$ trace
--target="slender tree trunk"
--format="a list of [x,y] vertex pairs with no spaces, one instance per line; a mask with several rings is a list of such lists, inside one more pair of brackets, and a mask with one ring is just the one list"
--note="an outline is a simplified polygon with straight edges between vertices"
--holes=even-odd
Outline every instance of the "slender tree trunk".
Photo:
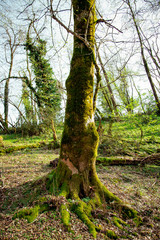
[[158,110],[159,115],[160,113],[160,101],[157,94],[153,81],[151,75],[149,67],[147,61],[145,57],[144,50],[144,48],[140,32],[135,16],[129,0],[127,0],[127,3],[129,7],[132,17],[137,33],[139,39],[141,51],[141,54],[145,70],[149,81],[151,86],[152,90],[156,103]]
[[8,132],[8,128],[6,128],[6,125],[1,114],[0,115],[0,119],[1,127],[4,131]]
[[110,85],[108,76],[106,71],[102,62],[102,60],[98,51],[98,48],[97,50],[97,54],[99,62],[101,66],[102,72],[103,70],[104,77],[106,81],[108,90],[110,95],[110,97],[113,107],[114,110],[116,115],[118,116],[119,115],[118,112],[117,106],[114,96],[112,89]]
[[12,70],[13,64],[13,55],[11,51],[11,59],[10,66],[9,70],[8,77],[5,83],[4,96],[4,109],[5,121],[5,125],[8,130],[8,114],[9,108],[8,110],[9,102],[9,84]]
[[11,79],[8,78],[5,83],[4,98],[4,113],[5,117],[4,121],[5,119],[5,125],[7,129],[8,127],[8,103],[9,89],[9,80]]
[[[30,88],[30,97],[31,105],[32,111],[31,109],[32,123],[33,125],[37,125],[36,111],[35,107],[36,109],[34,98],[34,93]],[[27,69],[29,76],[29,81],[27,81],[31,83],[32,78],[31,73],[29,66],[29,58],[27,54],[27,50],[26,53],[26,57]]]
[[132,80],[134,87],[136,90],[139,97],[140,103],[142,109],[144,114],[146,113],[144,107],[144,106],[140,92],[137,87],[133,79]]
[[53,135],[53,140],[56,141],[57,141],[57,137],[55,128],[54,124],[54,120],[52,118],[51,123],[51,124]]
[[102,90],[102,93],[107,104],[109,108],[111,113],[113,113],[114,109],[113,108],[113,104],[112,106],[111,99],[109,97],[108,93],[106,89],[104,89],[104,87],[102,83],[100,83],[100,86]]

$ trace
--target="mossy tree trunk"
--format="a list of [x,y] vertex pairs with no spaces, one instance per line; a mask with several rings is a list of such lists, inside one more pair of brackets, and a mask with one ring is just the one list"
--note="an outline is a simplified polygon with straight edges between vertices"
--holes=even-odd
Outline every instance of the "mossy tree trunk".
[[[65,122],[61,145],[60,160],[56,172],[56,177],[53,183],[59,191],[59,195],[67,198],[79,200],[87,197],[92,199],[91,204],[92,207],[100,206],[104,201],[109,202],[113,201],[123,208],[121,200],[109,191],[107,189],[101,182],[97,176],[95,164],[96,160],[98,143],[98,135],[94,121],[93,93],[94,77],[94,49],[96,16],[95,11],[95,0],[82,0],[84,1],[73,0],[74,20],[74,32],[86,41],[83,41],[75,36],[74,37],[74,48],[69,77],[66,82],[67,94],[67,102],[65,116]],[[129,211],[132,216],[136,214],[134,210],[130,212],[130,208],[125,207],[125,211]]]
[[[61,144],[61,149],[59,162],[57,168],[50,173],[46,178],[47,187],[52,194],[57,195],[55,196],[51,195],[51,200],[45,200],[45,205],[41,200],[39,205],[32,208],[28,211],[21,211],[14,216],[17,217],[24,217],[31,221],[40,213],[51,208],[50,206],[57,206],[57,200],[59,203],[62,221],[67,228],[70,229],[70,211],[74,211],[81,220],[87,225],[90,232],[95,239],[98,230],[102,230],[100,226],[96,226],[92,221],[92,210],[103,206],[105,202],[114,204],[114,209],[118,209],[118,214],[123,212],[125,216],[136,217],[137,212],[123,203],[118,197],[113,194],[102,184],[97,175],[95,166],[98,143],[98,134],[95,126],[94,119],[93,89],[94,81],[94,52],[95,30],[96,17],[95,12],[95,0],[74,0],[72,1],[74,12],[74,32],[76,33],[74,36],[74,48],[69,77],[66,82],[67,94],[67,101],[65,117],[65,124]],[[105,230],[108,236],[116,234],[110,230]],[[75,37],[78,34],[80,38]]]
[[98,137],[94,121],[93,102],[94,67],[93,59],[94,49],[94,43],[95,25],[96,21],[94,0],[90,1],[85,0],[83,1],[73,1],[74,17],[74,30],[78,35],[82,37],[90,44],[90,48],[86,46],[84,42],[75,37],[74,38],[74,48],[69,77],[66,82],[67,94],[67,101],[64,130],[62,138],[61,147],[60,162],[57,171],[60,172],[58,180],[59,184],[66,182],[69,188],[69,192],[71,195],[84,196],[88,196],[95,182],[96,177],[95,162],[97,153]]

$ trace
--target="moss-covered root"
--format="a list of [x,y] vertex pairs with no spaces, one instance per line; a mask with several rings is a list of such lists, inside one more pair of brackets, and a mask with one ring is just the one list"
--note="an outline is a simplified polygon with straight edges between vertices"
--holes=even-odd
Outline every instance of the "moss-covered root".
[[120,229],[123,230],[125,225],[126,227],[127,225],[127,223],[121,219],[115,216],[113,218],[113,222],[115,226],[116,226]]
[[66,204],[62,204],[60,207],[61,218],[64,225],[67,229],[69,231],[71,231],[70,218],[70,214],[68,209],[68,205]]
[[121,214],[122,214],[122,217],[126,219],[133,219],[136,224],[136,225],[140,225],[142,223],[142,219],[138,216],[138,212],[130,206],[127,204],[126,204],[123,202],[116,196],[111,192],[104,186],[102,186],[102,191],[103,191],[106,202],[107,202]]
[[99,231],[102,229],[99,227],[95,226],[95,224],[90,220],[91,214],[91,210],[93,209],[84,202],[80,200],[81,201],[78,201],[72,205],[72,209],[82,221],[86,224],[88,228],[90,233],[92,234],[95,239],[96,239],[97,231]]
[[40,206],[36,206],[34,207],[26,209],[28,208],[26,208],[21,210],[15,214],[14,213],[13,219],[20,218],[28,219],[26,220],[30,223],[34,221],[38,216],[40,212]]
[[118,204],[117,208],[120,213],[121,213],[124,219],[133,219],[134,223],[135,221],[136,226],[138,226],[142,224],[142,220],[140,216],[139,216],[137,211],[128,205],[123,203],[122,204]]
[[110,230],[106,230],[106,234],[109,238],[110,239],[118,239],[118,237],[114,231]]

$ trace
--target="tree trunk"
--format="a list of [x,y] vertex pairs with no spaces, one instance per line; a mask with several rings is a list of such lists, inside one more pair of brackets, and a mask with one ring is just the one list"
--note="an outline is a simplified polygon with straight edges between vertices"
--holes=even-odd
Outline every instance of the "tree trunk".
[[152,90],[156,103],[158,111],[157,113],[160,115],[160,101],[157,94],[154,83],[153,82],[149,67],[144,52],[144,47],[140,31],[138,26],[137,21],[129,0],[127,0],[127,3],[129,7],[133,21],[137,32],[138,38],[140,43],[141,53],[142,58],[145,71],[151,86]]
[[53,140],[56,141],[57,141],[57,137],[55,128],[54,124],[54,120],[52,118],[51,122],[51,126],[53,134]]
[[77,194],[88,196],[92,185],[94,184],[96,177],[95,162],[97,153],[98,139],[98,134],[95,127],[93,109],[93,94],[94,72],[93,54],[94,50],[94,45],[95,23],[96,21],[94,0],[90,1],[81,1],[82,3],[78,1],[73,1],[74,15],[74,23],[75,21],[74,31],[87,40],[90,45],[90,50],[82,41],[75,37],[74,38],[74,48],[69,77],[66,82],[67,94],[67,101],[64,130],[62,138],[60,160],[59,168],[60,172],[60,183],[69,182],[70,191],[71,195]]
[[4,96],[4,108],[5,122],[5,126],[8,130],[8,114],[9,108],[8,110],[9,102],[9,84],[12,70],[13,64],[13,58],[12,47],[11,49],[11,59],[10,66],[9,70],[8,77],[5,83]]
[[[114,202],[118,211],[125,212],[125,216],[136,217],[137,212],[124,204],[118,197],[113,194],[102,184],[97,175],[95,165],[97,153],[98,141],[98,135],[94,121],[93,96],[94,70],[94,39],[96,18],[95,11],[95,0],[88,0],[78,1],[72,1],[74,12],[74,30],[77,34],[85,39],[87,43],[76,37],[74,37],[74,48],[69,77],[66,82],[67,94],[67,102],[65,116],[65,122],[61,145],[60,159],[52,183],[54,188],[58,189],[60,196],[71,199],[75,202],[71,207],[78,216],[88,227],[90,232],[96,237],[96,231],[101,230],[90,221],[91,211],[98,206],[100,207],[104,202]],[[68,225],[68,223],[64,218],[68,213],[66,205],[62,205],[61,211],[63,224]],[[87,198],[91,199],[88,205],[84,203],[83,198]],[[90,46],[88,48],[88,42]]]
[[0,115],[0,121],[2,130],[8,133],[9,133],[8,128],[6,128],[6,125],[1,114]]
[[114,97],[114,95],[112,89],[110,85],[108,76],[103,64],[102,61],[100,54],[99,54],[97,46],[96,45],[97,50],[97,54],[99,62],[101,66],[101,68],[103,72],[105,80],[106,80],[107,86],[109,93],[110,97],[113,107],[113,108],[115,112],[116,116],[120,116],[119,115],[117,107],[116,101]]
[[[46,200],[49,205],[42,205],[42,200],[38,207],[30,209],[30,215],[28,216],[28,212],[23,210],[16,214],[15,217],[25,216],[29,221],[34,220],[37,215],[43,211],[50,209],[50,206],[57,206],[57,201],[60,206],[60,210],[63,224],[70,229],[70,211],[72,211],[87,225],[90,232],[96,240],[97,230],[102,230],[102,227],[95,225],[92,221],[92,211],[96,209],[96,207],[102,207],[105,202],[112,203],[111,207],[118,210],[117,213],[123,215],[135,218],[137,217],[137,212],[129,207],[123,204],[121,200],[109,191],[107,189],[98,178],[96,171],[95,164],[97,154],[98,136],[94,121],[93,93],[94,73],[94,40],[96,18],[95,13],[95,0],[74,0],[72,1],[74,12],[74,32],[84,40],[74,37],[74,48],[69,77],[66,82],[67,94],[67,102],[65,116],[65,123],[62,137],[60,157],[58,165],[46,178],[47,186],[52,194],[51,201]],[[114,232],[110,230],[106,230],[106,234],[115,236]],[[90,200],[87,203],[84,199]],[[34,213],[34,209],[38,212]],[[58,195],[53,197],[53,194]]]
[[111,100],[107,91],[107,88],[106,90],[102,83],[100,83],[101,90],[105,100],[107,104],[111,114],[112,113],[114,112],[113,106],[111,102]]

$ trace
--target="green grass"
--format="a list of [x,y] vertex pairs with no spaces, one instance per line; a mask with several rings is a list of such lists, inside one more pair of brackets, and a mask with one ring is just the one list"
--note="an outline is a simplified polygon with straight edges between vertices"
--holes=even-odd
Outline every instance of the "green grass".
[[[101,155],[109,156],[122,155],[130,155],[137,154],[143,156],[150,154],[155,153],[160,149],[160,116],[133,116],[131,117],[122,118],[120,122],[113,122],[112,127],[112,136],[108,136],[108,132],[109,122],[105,121],[102,121],[102,125],[103,131],[100,136],[99,153]],[[18,150],[26,148],[37,147],[42,147],[49,144],[53,140],[51,131],[50,133],[39,135],[41,136],[23,137],[19,134],[1,135],[3,139],[4,148],[3,149],[1,146],[0,151],[3,155],[6,152],[12,152],[12,150]],[[56,125],[56,130],[59,144],[60,142],[63,129],[63,124]],[[4,149],[8,149],[4,153]]]
[[[0,238],[5,239],[52,239],[65,239],[69,240],[76,239],[92,239],[88,232],[88,230],[75,215],[71,215],[71,219],[74,232],[66,232],[62,223],[58,212],[43,212],[32,224],[28,224],[25,219],[12,219],[15,212],[24,207],[32,206],[40,196],[44,197],[48,192],[46,187],[40,179],[47,175],[51,170],[49,166],[50,161],[59,156],[59,149],[53,150],[45,149],[46,145],[44,148],[25,149],[13,152],[0,157],[2,164],[1,169],[3,184],[3,201],[1,205],[0,222],[2,222],[2,226],[6,226],[5,231],[0,230]],[[138,234],[137,239],[142,239],[149,236],[153,239],[160,239],[159,231],[160,217],[159,219],[160,210],[159,206],[160,196],[160,166],[150,165],[146,165],[142,167],[128,166],[104,166],[102,164],[97,166],[97,171],[101,181],[106,185],[108,189],[124,201],[131,204],[136,209],[140,211],[141,216],[147,218],[148,222],[141,226],[137,229],[135,225],[130,229]],[[112,139],[106,136],[106,130],[103,134],[102,139],[108,138],[108,144],[103,146],[101,156],[105,156],[106,149],[110,149],[113,156],[115,149],[121,154],[125,154],[129,149],[133,154],[136,150],[143,154],[153,149],[153,152],[157,151],[157,136],[150,135],[146,138],[156,138],[151,141],[134,144],[133,146],[132,136],[127,137],[127,133],[132,130],[128,128],[128,123],[122,122],[117,123],[113,123]],[[37,137],[24,138],[16,135],[4,135],[4,145],[10,145],[34,143],[50,139],[51,136],[47,137],[43,136]],[[105,220],[100,220],[97,218],[95,223],[102,225],[106,229],[110,229],[110,223]],[[112,226],[114,231],[123,231],[115,226]],[[107,129],[108,123],[104,122],[102,127]],[[150,126],[148,126],[147,132],[152,133]],[[57,132],[59,131],[59,139],[61,135],[62,127]],[[100,232],[98,233],[99,239],[103,239]],[[87,203],[89,198],[82,199]],[[107,158],[113,160],[115,158],[112,156]],[[107,206],[108,211],[111,211],[110,206]],[[129,239],[127,236],[127,232],[124,239]],[[153,126],[159,128],[159,124]],[[111,219],[110,215],[105,217]]]
[[3,141],[7,147],[8,144],[9,146],[14,145],[18,145],[28,143],[35,143],[43,141],[48,141],[52,139],[49,135],[49,137],[47,137],[44,135],[39,136],[25,137],[21,137],[21,135],[19,134],[8,134],[4,135],[0,135],[3,137]]
[[[1,136],[3,137],[3,147],[0,147],[0,155],[2,155],[6,153],[11,153],[15,151],[26,150],[26,151],[31,148],[38,148],[45,147],[49,149],[53,148],[54,147],[52,143],[53,141],[52,133],[48,134],[42,134],[39,136],[33,136],[29,137],[29,136],[22,137],[22,135],[20,134],[8,134],[0,135]],[[59,144],[60,142],[62,131],[62,126],[59,126],[57,130],[57,140]],[[58,146],[56,143],[55,148],[59,147]]]
[[145,155],[155,153],[160,149],[160,116],[146,116],[146,118],[141,116],[135,117],[122,119],[122,120],[118,122],[114,122],[112,125],[112,136],[108,136],[108,134],[109,122],[107,122],[103,121],[102,123],[103,133],[100,138],[100,144],[99,149],[101,154],[105,153],[105,155],[132,155],[132,153],[140,155]]

